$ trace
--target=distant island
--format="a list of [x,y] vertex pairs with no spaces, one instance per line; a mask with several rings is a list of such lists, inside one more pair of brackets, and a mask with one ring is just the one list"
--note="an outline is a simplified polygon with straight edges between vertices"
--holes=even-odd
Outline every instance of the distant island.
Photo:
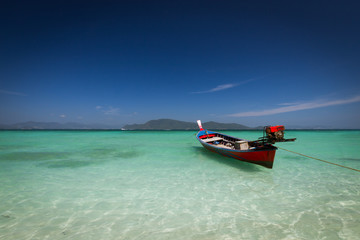
[[[35,122],[31,121],[9,125],[0,124],[0,129],[5,130],[198,130],[198,127],[195,121],[193,122],[189,122],[170,119],[160,119],[156,120],[151,120],[143,124],[129,124],[122,127],[113,127],[105,125],[97,124],[68,123],[44,122]],[[247,126],[235,123],[220,123],[211,121],[209,122],[204,122],[203,125],[205,128],[213,130],[244,130],[261,129],[261,127],[253,128],[247,127]]]
[[[152,120],[147,122],[143,124],[137,124],[127,125],[123,126],[123,129],[128,130],[197,130],[199,129],[196,122],[188,122],[169,119],[160,119],[156,120]],[[232,123],[219,123],[211,121],[210,122],[206,122],[202,124],[208,129],[217,130],[245,130],[254,129],[240,124]]]
[[96,124],[86,124],[71,122],[67,123],[47,122],[40,122],[28,121],[30,122],[25,122],[7,125],[3,124],[0,124],[0,129],[5,130],[83,130],[102,129],[114,129],[111,127],[106,125]]
[[[88,124],[72,122],[65,123],[49,122],[39,122],[31,121],[13,124],[0,124],[0,130],[198,130],[197,122],[189,122],[170,119],[158,119],[156,120],[151,120],[145,123],[141,124],[133,124],[121,125],[113,126],[115,125],[95,124]],[[213,130],[261,130],[264,128],[262,126],[254,127],[249,127],[241,124],[235,123],[220,123],[212,121],[204,122],[203,125],[206,129]],[[288,129],[295,130],[333,130],[335,129],[327,126],[310,126],[306,127],[298,126],[284,126]]]

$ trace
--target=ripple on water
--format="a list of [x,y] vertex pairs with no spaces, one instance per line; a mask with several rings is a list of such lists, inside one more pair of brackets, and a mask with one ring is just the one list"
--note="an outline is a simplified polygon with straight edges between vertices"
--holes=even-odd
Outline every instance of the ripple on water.
[[15,152],[0,154],[0,161],[43,161],[56,159],[60,159],[68,157],[69,154],[66,152],[36,152],[24,151],[22,152]]
[[69,160],[66,160],[52,161],[38,164],[38,166],[41,166],[49,168],[76,168],[85,167],[93,164],[95,163],[91,161],[79,160],[67,159]]
[[84,154],[85,156],[97,159],[98,158],[115,158],[113,159],[121,158],[125,158],[125,159],[138,157],[139,155],[140,157],[141,153],[139,150],[131,149],[125,149],[105,148],[98,148],[90,151],[88,151]]
[[126,159],[135,158],[141,156],[141,152],[137,150],[131,149],[122,149],[120,150],[108,148],[98,148],[83,152],[79,151],[69,152],[56,152],[58,151],[50,152],[46,151],[42,152],[38,151],[31,151],[13,152],[0,154],[0,161],[23,162],[21,161],[32,162],[42,162],[37,165],[39,166],[51,168],[74,168],[85,167],[90,165],[102,163],[106,160]]
[[[219,239],[357,239],[360,234],[360,187],[357,173],[283,151],[277,151],[274,169],[269,169],[223,157],[200,147],[192,133],[186,132],[41,132],[29,143],[21,141],[32,132],[21,133],[17,141],[19,146],[33,144],[19,149],[13,148],[0,151],[0,229],[0,239],[150,239],[194,239],[198,240]],[[358,158],[358,147],[343,153],[328,145],[305,153],[327,160],[347,158],[355,165]],[[322,144],[323,140],[313,141],[318,134],[310,132],[304,138],[311,141],[311,146]],[[333,141],[332,133],[328,133],[325,140]],[[292,150],[304,153],[295,148],[302,145],[300,141]]]

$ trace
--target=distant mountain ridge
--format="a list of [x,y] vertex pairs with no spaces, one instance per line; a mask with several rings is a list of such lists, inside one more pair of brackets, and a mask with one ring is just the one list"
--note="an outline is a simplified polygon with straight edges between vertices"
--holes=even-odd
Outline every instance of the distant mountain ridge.
[[[51,122],[39,122],[31,121],[13,124],[0,124],[0,130],[198,130],[198,127],[195,121],[191,122],[182,121],[170,119],[159,119],[157,120],[151,120],[145,123],[141,124],[129,124],[124,126],[118,125],[92,124],[88,124],[72,122],[65,123]],[[212,121],[202,123],[203,127],[210,130],[261,130],[264,128],[262,126],[254,127],[249,127],[241,124],[233,123],[220,123]],[[305,129],[310,130],[334,130],[334,128],[327,126],[309,126],[305,127],[301,126],[290,126],[286,128],[289,130],[301,130]]]
[[[129,124],[122,127],[117,127],[105,125],[97,124],[68,123],[46,122],[36,122],[32,121],[26,122],[7,125],[3,124],[0,124],[0,129],[7,130],[90,130],[94,129],[105,130],[109,129],[128,130],[198,130],[198,127],[195,121],[193,122],[189,122],[170,119],[159,119],[157,120],[151,120],[143,124]],[[241,130],[258,129],[256,128],[251,128],[244,125],[239,124],[235,123],[219,123],[211,121],[209,122],[204,122],[203,125],[205,128],[213,130]]]
[[[137,124],[125,125],[123,128],[126,130],[197,130],[199,129],[196,122],[189,122],[181,121],[170,119],[159,119],[157,120],[152,120],[147,122],[143,124]],[[211,121],[212,122],[206,122],[202,125],[208,129],[217,130],[242,130],[253,129],[244,125],[233,123],[219,123]]]
[[3,124],[0,125],[0,129],[7,130],[80,130],[101,129],[114,129],[110,127],[105,125],[97,124],[86,124],[71,122],[66,123],[48,122],[39,122],[29,121],[27,122],[19,123],[7,125]]

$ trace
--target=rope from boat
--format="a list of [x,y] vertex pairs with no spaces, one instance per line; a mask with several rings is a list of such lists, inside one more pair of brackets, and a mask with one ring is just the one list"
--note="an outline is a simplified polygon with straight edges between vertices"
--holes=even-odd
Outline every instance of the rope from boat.
[[277,148],[290,152],[296,154],[309,158],[320,161],[330,164],[341,167],[356,171],[360,172],[360,170],[358,169],[353,168],[338,164],[327,161],[317,158],[313,157],[303,154],[289,150],[282,148],[277,146]]

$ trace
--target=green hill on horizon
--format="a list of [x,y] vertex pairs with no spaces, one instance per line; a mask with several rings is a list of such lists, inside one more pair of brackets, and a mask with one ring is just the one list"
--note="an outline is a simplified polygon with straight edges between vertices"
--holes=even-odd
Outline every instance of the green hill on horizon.
[[[143,124],[135,124],[125,125],[122,129],[129,130],[197,130],[199,129],[196,122],[189,122],[170,119],[160,119],[156,120],[151,120]],[[254,129],[240,124],[234,123],[219,123],[212,121],[208,122],[204,122],[203,125],[205,128],[215,130],[243,130]]]

